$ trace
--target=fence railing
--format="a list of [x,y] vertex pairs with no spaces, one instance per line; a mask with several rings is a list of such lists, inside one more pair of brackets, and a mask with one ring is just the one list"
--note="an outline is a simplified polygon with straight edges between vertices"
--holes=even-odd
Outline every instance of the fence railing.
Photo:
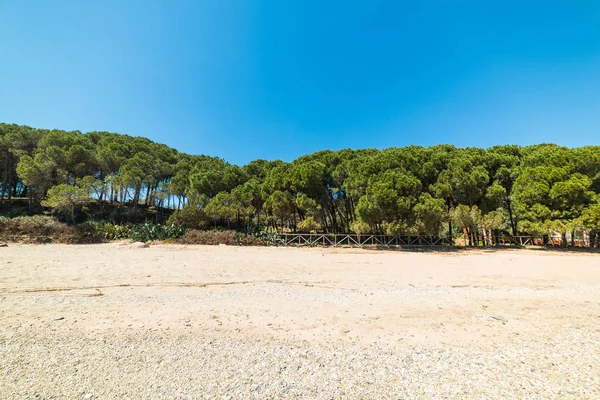
[[446,237],[430,236],[403,236],[381,235],[372,235],[368,234],[364,235],[352,234],[307,234],[283,233],[276,235],[275,243],[279,245],[288,246],[296,245],[307,246],[365,246],[369,245],[378,246],[432,246],[453,245],[452,240]]
[[582,239],[568,240],[564,243],[561,238],[537,236],[500,236],[486,237],[480,236],[469,242],[469,238],[459,234],[453,237],[420,235],[406,236],[383,235],[367,234],[324,234],[292,233],[277,233],[274,238],[274,244],[282,246],[405,246],[464,246],[471,245],[477,247],[512,246],[562,246],[589,247],[589,242]]

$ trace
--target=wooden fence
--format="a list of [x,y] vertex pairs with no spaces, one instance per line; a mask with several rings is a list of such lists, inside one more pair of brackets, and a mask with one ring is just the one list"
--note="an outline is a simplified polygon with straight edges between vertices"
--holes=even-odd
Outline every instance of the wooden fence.
[[[274,238],[274,244],[281,246],[394,246],[468,246],[468,239],[461,235],[450,238],[446,236],[401,236],[365,234],[361,235],[355,234],[323,234],[291,233],[277,233]],[[486,239],[481,236],[475,238],[474,247],[505,246],[571,246],[571,241],[562,244],[562,238],[535,236],[496,236]],[[577,247],[589,247],[587,242],[577,238],[573,243]]]
[[452,240],[446,237],[428,236],[403,236],[379,235],[337,234],[308,234],[282,233],[275,236],[275,244],[285,246],[349,246],[366,246],[370,245],[375,246],[453,246]]

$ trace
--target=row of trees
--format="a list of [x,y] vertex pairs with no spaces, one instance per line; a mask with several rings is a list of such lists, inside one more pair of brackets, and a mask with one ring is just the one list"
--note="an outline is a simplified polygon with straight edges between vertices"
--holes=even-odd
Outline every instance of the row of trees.
[[282,229],[309,231],[437,235],[461,231],[471,238],[478,234],[492,236],[494,232],[538,235],[563,234],[586,230],[596,237],[600,225],[600,145],[572,149],[551,144],[545,144],[523,147],[508,145],[482,149],[440,145],[427,148],[416,146],[385,149],[322,151],[301,157],[292,162],[256,160],[242,167],[230,164],[219,158],[200,155],[188,155],[144,138],[104,132],[89,132],[36,129],[26,126],[0,124],[0,172],[2,201],[10,205],[12,197],[27,197],[32,205],[39,204],[50,194],[70,193],[80,200],[83,193],[91,199],[137,207],[141,204],[176,209],[182,222],[189,225],[215,224],[241,227],[270,225]]

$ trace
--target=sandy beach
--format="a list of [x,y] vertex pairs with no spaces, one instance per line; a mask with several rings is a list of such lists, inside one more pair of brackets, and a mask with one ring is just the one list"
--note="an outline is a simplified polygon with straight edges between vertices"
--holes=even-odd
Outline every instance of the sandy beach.
[[136,399],[257,398],[600,398],[600,255],[527,250],[416,252],[345,249],[154,245],[142,249],[116,243],[97,245],[12,245],[0,249],[0,398]]

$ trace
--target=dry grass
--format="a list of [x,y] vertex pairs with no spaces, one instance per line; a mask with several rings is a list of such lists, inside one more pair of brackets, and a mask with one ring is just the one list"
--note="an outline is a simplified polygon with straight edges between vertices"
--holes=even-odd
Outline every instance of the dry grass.
[[59,221],[54,217],[43,215],[37,215],[33,216],[24,216],[13,218],[0,218],[0,240],[5,242],[34,243],[60,243],[69,244],[98,243],[103,241],[101,237],[97,236],[78,227],[69,225]]

